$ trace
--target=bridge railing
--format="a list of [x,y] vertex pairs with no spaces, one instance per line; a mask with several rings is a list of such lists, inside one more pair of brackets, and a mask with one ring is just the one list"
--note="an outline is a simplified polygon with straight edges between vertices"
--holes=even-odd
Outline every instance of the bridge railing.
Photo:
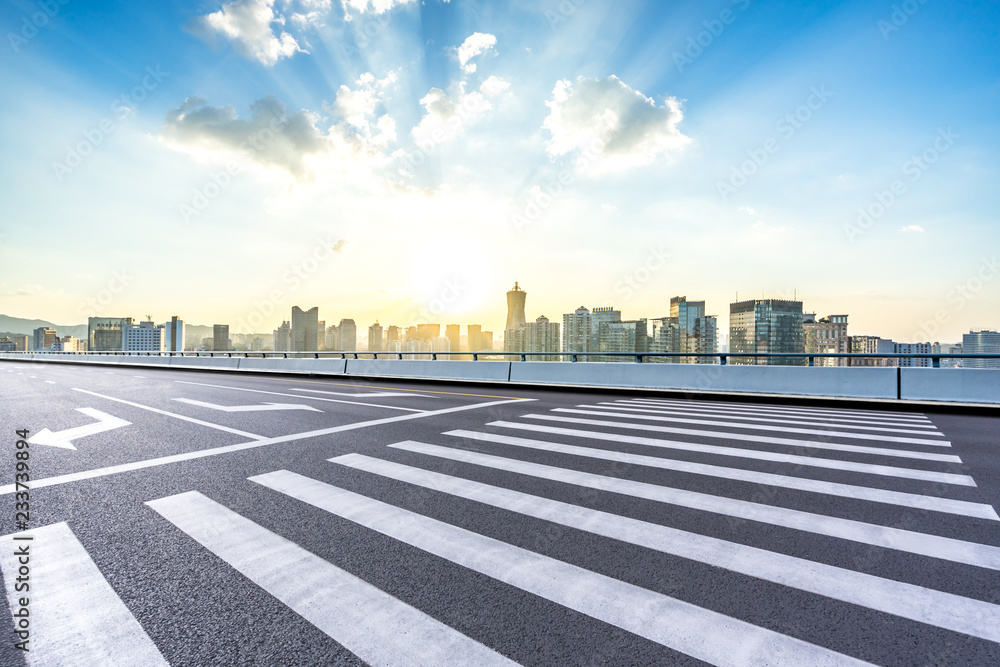
[[976,359],[994,360],[995,364],[983,364],[1000,369],[1000,354],[996,353],[771,353],[749,352],[706,353],[614,352],[514,352],[494,350],[474,352],[348,351],[160,351],[63,351],[42,350],[30,352],[2,351],[0,355],[73,355],[135,357],[184,357],[360,359],[402,360],[411,359],[491,361],[560,361],[572,363],[593,359],[603,362],[630,361],[636,363],[655,363],[659,360],[675,363],[693,359],[695,363],[733,365],[815,366],[817,359],[846,359],[846,366],[873,367],[871,363],[852,363],[856,361],[898,360],[893,365],[902,365],[902,360],[930,360],[930,367],[939,368],[943,359],[957,360]]

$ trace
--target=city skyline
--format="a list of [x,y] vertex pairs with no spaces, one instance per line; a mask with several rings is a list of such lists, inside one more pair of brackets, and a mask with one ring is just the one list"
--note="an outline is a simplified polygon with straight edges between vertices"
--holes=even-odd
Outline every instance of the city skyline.
[[250,321],[295,303],[329,304],[359,321],[415,320],[427,311],[436,319],[488,322],[512,277],[532,286],[531,312],[556,319],[579,292],[635,313],[663,316],[673,294],[695,294],[716,307],[744,296],[801,297],[822,312],[850,312],[856,328],[912,340],[933,321],[933,337],[954,340],[971,328],[996,328],[1000,302],[995,204],[999,64],[987,58],[999,9],[991,3],[918,3],[901,15],[892,3],[842,2],[772,7],[746,2],[499,3],[389,0],[345,3],[258,0],[137,7],[61,4],[37,26],[37,6],[25,0],[0,8],[8,39],[0,70],[12,93],[0,129],[9,159],[3,164],[0,313],[70,324],[97,312],[154,313],[159,321],[183,310],[189,321]]

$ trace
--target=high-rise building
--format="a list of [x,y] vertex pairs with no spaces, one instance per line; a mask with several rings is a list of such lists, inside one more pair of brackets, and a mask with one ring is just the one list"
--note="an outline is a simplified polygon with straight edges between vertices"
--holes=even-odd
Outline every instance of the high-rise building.
[[505,330],[510,330],[522,326],[526,323],[525,308],[526,296],[526,292],[520,289],[516,281],[513,289],[507,292],[507,304],[508,310]]
[[490,351],[494,350],[494,333],[491,331],[482,331],[480,335],[480,351]]
[[65,352],[73,352],[86,351],[81,349],[81,342],[78,338],[71,336],[66,336],[61,338],[57,344],[57,350]]
[[[590,311],[586,307],[582,306],[572,313],[564,314],[562,330],[563,334],[562,345],[563,352],[570,353],[584,353],[591,352],[591,345],[592,331]],[[587,356],[580,359],[586,360]]]
[[291,326],[289,321],[283,321],[279,328],[273,331],[273,345],[272,347],[274,351],[282,352],[291,351]]
[[229,325],[215,324],[213,327],[212,347],[213,351],[227,351],[232,349],[229,333]]
[[399,326],[391,325],[385,330],[386,347],[386,351],[399,351],[397,350],[393,350],[389,347],[394,344],[401,345],[402,341],[402,331]]
[[58,342],[59,338],[55,329],[44,327],[39,327],[33,331],[33,349],[38,351],[51,350],[53,345]]
[[[835,315],[817,319],[815,313],[803,314],[804,350],[808,353],[848,353],[852,347],[847,331],[848,315]],[[819,358],[814,361],[814,365],[833,366],[845,366],[848,360],[843,358]]]
[[[919,343],[894,343],[894,352],[897,354],[929,354],[933,352],[933,345],[928,342],[923,342]],[[900,358],[896,359],[897,365],[904,367],[928,367],[932,366],[932,360],[925,357],[923,358]]]
[[[440,324],[427,323],[417,324],[415,332],[412,336],[413,338],[429,342],[441,335],[441,328]],[[407,338],[411,337],[408,330]]]
[[164,324],[165,347],[165,351],[176,352],[182,352],[184,349],[185,326],[183,321],[176,316],[172,316],[170,321]]
[[[963,335],[962,352],[968,354],[1000,354],[1000,332],[989,330],[977,330]],[[962,359],[964,368],[976,368],[980,369],[993,368],[1000,368],[1000,359],[970,359]]]
[[[715,354],[718,350],[717,317],[705,315],[705,301],[687,301],[685,295],[671,298],[670,307],[670,316],[677,324],[676,342],[664,352]],[[716,363],[713,357],[681,357],[671,360],[683,363]],[[659,343],[653,345],[658,347]]]
[[315,351],[326,349],[326,326],[324,320],[319,320],[317,323],[317,337]]
[[[651,319],[652,331],[649,343],[649,351],[653,353],[669,354],[682,352],[681,331],[678,316]],[[648,360],[652,363],[679,363],[685,358],[678,356],[669,357],[653,357]]]
[[123,346],[122,332],[125,327],[133,324],[133,318],[120,318],[90,317],[88,321],[88,350],[93,351],[121,351]]
[[481,350],[483,346],[482,341],[482,326],[478,324],[467,325],[467,345],[470,352],[477,352]]
[[[599,332],[601,324],[607,322],[621,322],[621,311],[617,310],[610,306],[608,307],[595,307],[591,312],[591,331],[590,352],[596,352],[600,351],[600,347]],[[590,357],[595,362],[597,358]]]
[[0,341],[0,352],[16,352],[16,344],[8,337],[3,337]]
[[161,352],[165,350],[165,325],[156,325],[151,321],[143,321],[135,325],[130,323],[126,325],[122,331],[122,350],[129,352]]
[[[881,338],[877,336],[865,336],[855,335],[848,337],[849,343],[849,352],[857,354],[895,354],[895,343],[891,340]],[[868,367],[874,366],[883,367],[897,366],[895,359],[889,358],[866,357],[864,358],[850,359],[850,365]]]
[[456,324],[448,324],[445,328],[445,336],[449,341],[449,347],[451,352],[458,352],[461,350],[460,343],[460,325]]
[[[743,352],[766,353],[805,353],[804,343],[802,301],[763,299],[730,303],[730,327],[729,348],[730,354]],[[805,365],[805,358],[769,358],[737,357],[732,359],[732,363],[748,365]]]
[[30,340],[29,336],[21,334],[13,335],[11,339],[15,346],[15,351],[24,352],[28,351],[30,344]]
[[377,320],[376,323],[370,326],[368,330],[368,351],[373,352],[377,352],[384,351],[383,338],[383,328]]
[[294,305],[291,312],[291,334],[292,342],[291,349],[298,352],[309,351],[314,351],[318,343],[319,327],[318,307],[314,307],[306,311]]
[[[645,353],[649,351],[648,321],[644,318],[628,321],[607,321],[599,323],[598,340],[598,351],[602,353]],[[598,358],[602,361],[631,361],[633,360],[610,356]]]
[[545,316],[540,316],[537,320],[517,327],[506,332],[504,342],[504,351],[516,353],[526,352],[537,353],[544,353],[546,356],[532,356],[527,358],[528,361],[558,361],[560,357],[560,324],[551,322]]
[[339,337],[339,349],[345,351],[357,351],[357,328],[354,319],[342,319],[338,325]]

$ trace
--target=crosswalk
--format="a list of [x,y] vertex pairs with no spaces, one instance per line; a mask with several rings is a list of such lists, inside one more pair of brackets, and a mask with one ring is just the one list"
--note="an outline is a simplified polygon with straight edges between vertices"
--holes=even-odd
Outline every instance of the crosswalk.
[[[488,521],[456,521],[406,499],[433,496],[448,505],[471,503],[509,519],[539,521],[582,536],[697,564],[718,582],[765,582],[781,590],[810,596],[815,610],[827,605],[911,634],[877,641],[919,644],[924,634],[942,647],[973,640],[986,642],[986,652],[1000,657],[1000,607],[991,596],[903,571],[886,572],[809,550],[813,540],[845,549],[873,549],[912,564],[914,572],[941,567],[966,574],[986,592],[1000,584],[1000,546],[960,539],[941,525],[968,525],[979,535],[1000,530],[1000,515],[976,494],[977,486],[944,434],[923,414],[699,402],[657,398],[628,398],[534,412],[357,453],[331,457],[328,469],[308,475],[282,468],[248,478],[244,492],[260,500],[252,517],[193,490],[145,502],[154,515],[334,640],[370,665],[510,665],[531,661],[508,644],[494,645],[453,626],[430,606],[405,601],[261,524],[272,512],[321,512],[317,530],[345,525],[397,542],[453,568],[478,574],[527,596],[675,652],[714,665],[861,665],[886,654],[856,642],[831,641],[719,605],[709,598],[679,595],[650,578],[622,576],[626,563],[574,563],[551,549],[513,540]],[[37,572],[36,617],[56,608],[28,664],[72,664],[67,647],[83,647],[77,664],[166,664],[163,655],[104,578],[66,523],[31,531],[34,545],[46,548],[46,569]],[[12,609],[18,564],[10,557],[18,534],[0,538],[0,560]],[[597,656],[605,664],[629,664],[629,657],[611,652]],[[378,565],[392,571],[400,564],[388,560]],[[800,618],[793,628],[809,627],[810,618]],[[91,623],[95,601],[99,602],[98,623]],[[760,539],[780,530],[783,540]]]

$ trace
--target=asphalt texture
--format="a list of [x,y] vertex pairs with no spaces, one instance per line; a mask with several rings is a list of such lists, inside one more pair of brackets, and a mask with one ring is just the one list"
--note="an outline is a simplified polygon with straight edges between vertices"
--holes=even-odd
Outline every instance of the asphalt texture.
[[[411,641],[389,618],[358,644],[334,624],[319,628],[298,605],[278,598],[299,576],[300,561],[279,562],[272,583],[263,586],[148,503],[193,491],[511,661],[525,665],[781,664],[792,660],[781,644],[788,639],[819,663],[862,661],[884,665],[1000,665],[1000,580],[1000,416],[932,411],[824,407],[673,398],[642,391],[625,394],[478,385],[275,376],[0,361],[0,535],[15,535],[16,430],[61,432],[75,448],[30,443],[30,533],[64,521],[128,614],[170,665],[359,665],[373,646]],[[79,623],[52,626],[41,619],[53,591],[33,591],[31,651],[17,651],[10,593],[0,623],[0,665],[40,664],[60,650],[79,651],[80,664],[110,664],[123,639],[96,635],[97,647],[78,643],[102,609],[62,602],[61,613]],[[260,476],[285,470],[325,484],[296,487],[345,490],[410,514],[389,535],[352,508],[336,513],[262,483]],[[838,489],[886,490],[927,503],[958,500],[963,509],[918,506],[803,488],[812,481],[836,483]],[[537,497],[512,510],[472,497],[495,489]],[[843,530],[910,538],[912,547],[866,541],[823,528],[830,519]],[[71,439],[70,431],[104,420],[83,407],[129,423]],[[812,565],[828,566],[844,595],[818,591]],[[64,564],[36,541],[32,567],[58,571]],[[445,525],[470,535],[475,565],[452,554],[459,543]],[[659,635],[653,626],[670,608],[691,622]],[[702,556],[678,552],[686,536],[715,538]],[[572,567],[572,580],[529,559],[532,553]],[[642,543],[658,526],[675,529],[660,549]],[[629,518],[634,541],[607,533],[618,517]],[[594,510],[587,524],[566,525],[575,508]],[[900,603],[894,583],[901,582],[919,603]],[[433,549],[410,538],[422,530],[441,543]],[[537,513],[547,500],[567,504],[543,517]],[[957,611],[945,622],[938,615],[951,604]],[[460,654],[446,664],[471,664]],[[419,664],[411,655],[396,664]]]

